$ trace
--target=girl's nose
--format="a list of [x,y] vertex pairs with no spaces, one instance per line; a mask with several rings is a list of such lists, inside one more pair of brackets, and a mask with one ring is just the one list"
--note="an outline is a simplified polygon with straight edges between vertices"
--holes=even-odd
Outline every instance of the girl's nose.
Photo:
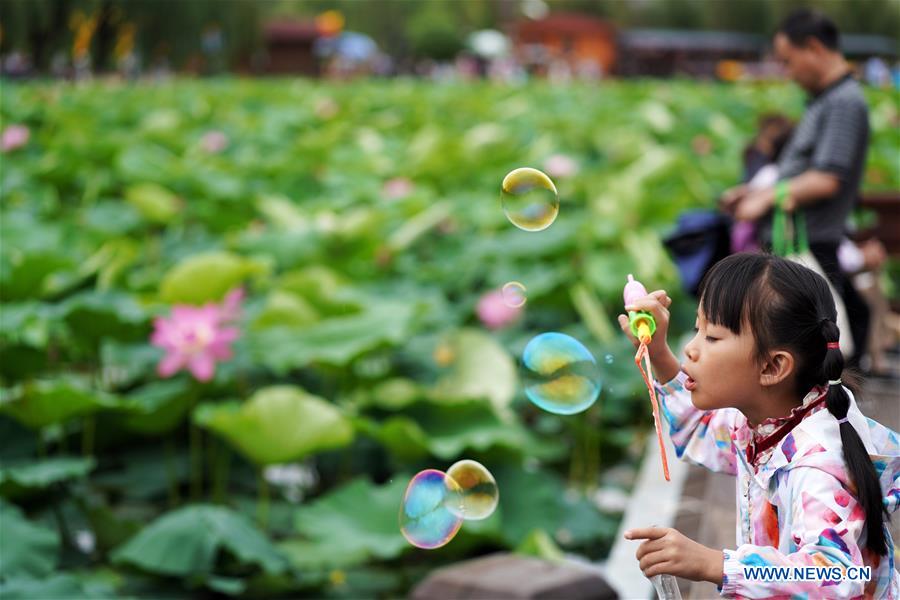
[[686,345],[684,351],[687,358],[691,361],[697,361],[697,352],[696,347],[694,343],[696,336]]

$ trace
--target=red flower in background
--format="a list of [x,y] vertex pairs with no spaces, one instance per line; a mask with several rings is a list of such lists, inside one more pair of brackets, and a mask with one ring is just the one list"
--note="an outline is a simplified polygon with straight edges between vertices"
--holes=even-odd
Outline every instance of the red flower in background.
[[5,152],[9,152],[26,145],[30,137],[30,129],[26,126],[17,124],[13,124],[4,129],[0,138],[0,151]]
[[522,311],[522,307],[511,306],[504,298],[503,293],[498,290],[494,290],[483,295],[479,300],[476,307],[476,312],[478,317],[484,325],[490,329],[499,329],[507,326],[516,321],[519,317]]
[[212,154],[218,153],[226,149],[229,144],[229,140],[225,133],[218,131],[209,131],[201,139],[200,146],[206,152]]
[[151,343],[165,350],[166,354],[159,363],[157,369],[160,376],[168,377],[185,368],[199,381],[209,381],[214,376],[216,363],[230,359],[232,355],[231,345],[240,335],[239,329],[228,325],[239,316],[240,304],[243,297],[243,290],[239,288],[228,293],[221,304],[209,303],[201,307],[186,305],[175,305],[169,318],[159,317],[154,320],[154,331],[151,336]]

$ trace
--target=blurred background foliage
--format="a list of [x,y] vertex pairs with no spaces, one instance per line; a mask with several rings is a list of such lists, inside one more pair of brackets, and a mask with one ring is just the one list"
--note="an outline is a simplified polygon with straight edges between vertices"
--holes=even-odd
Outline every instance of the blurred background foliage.
[[261,23],[283,19],[313,19],[327,11],[339,11],[348,29],[368,34],[390,55],[401,62],[412,57],[450,58],[461,48],[468,33],[485,28],[503,29],[529,11],[529,3],[538,2],[541,11],[572,12],[600,17],[622,29],[652,27],[694,30],[719,30],[770,35],[780,20],[798,6],[814,6],[827,12],[847,33],[884,35],[894,38],[900,27],[900,5],[893,0],[660,0],[634,0],[599,2],[592,0],[430,0],[422,3],[405,0],[274,0],[260,3],[253,0],[193,0],[186,2],[143,0],[4,0],[0,5],[0,55],[16,49],[30,54],[39,71],[47,72],[56,53],[68,54],[81,38],[88,47],[96,69],[114,70],[117,54],[132,46],[149,66],[165,61],[177,70],[198,62],[210,48],[204,48],[204,35],[216,31],[225,63],[221,68],[250,69],[259,61],[263,45]]
[[[739,179],[741,149],[753,132],[758,113],[774,109],[800,115],[804,97],[789,85],[727,85],[672,81],[615,82],[557,87],[539,81],[516,87],[480,83],[441,85],[409,80],[327,83],[312,80],[212,80],[3,84],[0,125],[19,124],[31,131],[26,144],[2,156],[0,223],[0,440],[0,513],[3,523],[0,593],[5,597],[165,597],[198,594],[353,597],[400,594],[437,565],[500,548],[554,557],[562,550],[598,560],[608,552],[632,479],[651,422],[641,381],[614,323],[626,273],[676,294],[675,331],[687,330],[694,312],[659,241],[683,209],[712,206],[719,192]],[[422,468],[446,468],[460,457],[480,460],[499,482],[500,507],[487,521],[467,523],[452,544],[430,553],[411,548],[400,535],[396,517],[408,478]],[[183,372],[166,379],[155,372],[163,352],[149,343],[153,318],[168,315],[172,305],[217,302],[239,285],[245,292],[234,358],[219,364],[213,379],[202,383]],[[605,385],[599,400],[588,412],[566,418],[543,413],[526,401],[519,385],[516,359],[531,336],[553,329],[582,340],[600,361]],[[512,227],[499,207],[499,182],[513,167],[545,165],[563,155],[571,167],[555,177],[561,199],[561,215],[547,231],[529,234]],[[896,99],[889,91],[867,90],[874,122],[866,189],[897,189]],[[525,283],[529,298],[521,318],[503,329],[487,330],[475,315],[478,298],[512,279]]]

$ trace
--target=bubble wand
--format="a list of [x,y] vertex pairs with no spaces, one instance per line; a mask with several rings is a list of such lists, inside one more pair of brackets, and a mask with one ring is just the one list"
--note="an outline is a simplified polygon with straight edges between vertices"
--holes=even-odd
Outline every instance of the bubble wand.
[[[663,442],[659,414],[658,401],[652,381],[653,376],[649,354],[647,346],[656,330],[655,320],[651,314],[645,311],[628,311],[628,317],[631,330],[640,343],[638,350],[635,356],[635,362],[638,367],[647,386],[651,402],[656,432],[661,455],[663,470],[666,481],[670,481],[665,448]],[[629,306],[635,301],[647,295],[645,287],[630,274],[623,293],[625,306]],[[640,364],[643,359],[644,365]]]

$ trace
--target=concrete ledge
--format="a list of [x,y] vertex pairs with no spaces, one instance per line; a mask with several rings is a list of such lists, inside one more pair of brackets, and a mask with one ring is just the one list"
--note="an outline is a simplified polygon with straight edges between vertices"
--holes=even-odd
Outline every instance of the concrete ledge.
[[636,599],[656,598],[651,581],[644,576],[634,555],[640,542],[626,540],[622,537],[625,530],[633,528],[653,526],[670,527],[674,525],[683,486],[688,470],[688,465],[677,458],[667,432],[668,426],[663,422],[664,432],[663,439],[665,444],[670,476],[670,481],[666,481],[663,475],[659,448],[655,430],[651,429],[647,437],[645,453],[637,480],[605,568],[610,583],[623,598]]
[[475,599],[530,599],[605,600],[618,598],[616,592],[595,570],[568,563],[554,563],[532,557],[501,553],[462,562],[435,571],[413,589],[411,596],[414,600]]

